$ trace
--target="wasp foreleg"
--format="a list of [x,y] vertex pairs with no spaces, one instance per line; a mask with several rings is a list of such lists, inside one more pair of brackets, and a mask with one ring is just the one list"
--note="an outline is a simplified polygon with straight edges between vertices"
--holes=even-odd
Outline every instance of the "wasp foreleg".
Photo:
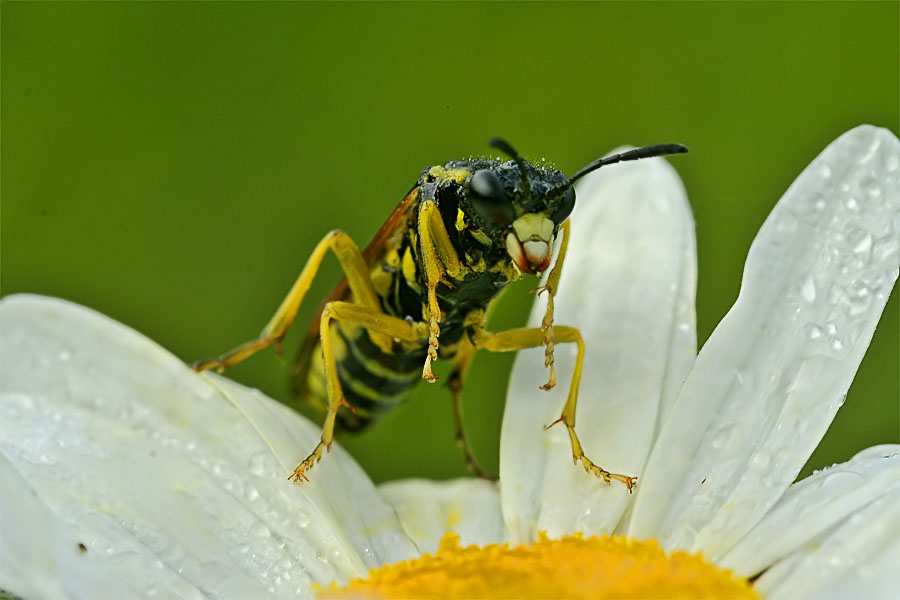
[[556,374],[554,360],[554,331],[553,327],[554,309],[554,300],[560,279],[569,239],[570,230],[569,221],[565,221],[560,227],[561,242],[555,263],[549,274],[546,283],[538,289],[538,294],[546,292],[548,296],[547,304],[541,327],[541,331],[543,335],[543,343],[545,350],[545,365],[550,370],[548,382],[540,387],[546,391],[556,386]]
[[424,264],[427,293],[427,310],[426,319],[429,325],[428,349],[423,371],[423,379],[432,383],[439,378],[432,373],[432,362],[437,360],[440,328],[441,313],[437,298],[437,287],[444,279],[445,273],[454,278],[460,278],[464,271],[444,225],[439,211],[433,199],[427,199],[422,201],[418,219],[417,230],[422,252],[422,260]]
[[[559,418],[548,426],[548,428],[558,423],[564,423],[570,437],[573,459],[576,463],[581,462],[585,470],[601,478],[609,485],[614,478],[625,484],[631,492],[638,478],[619,474],[611,473],[593,462],[585,455],[575,430],[575,422],[578,392],[583,367],[584,351],[584,344],[580,333],[576,328],[563,326],[553,326],[551,333],[556,341],[562,343],[575,343],[577,347],[576,360],[567,400]],[[475,332],[474,339],[475,347],[493,351],[510,351],[541,346],[544,342],[544,333],[541,328],[524,328],[492,333],[482,330]]]
[[320,337],[326,380],[328,405],[320,441],[313,450],[295,469],[289,478],[295,481],[308,480],[306,473],[321,459],[324,451],[329,451],[333,442],[335,422],[338,410],[344,401],[338,374],[330,329],[330,324],[333,320],[363,327],[372,334],[380,334],[403,341],[421,341],[427,338],[427,325],[421,322],[409,322],[404,319],[396,318],[355,303],[336,301],[325,304],[320,317]]

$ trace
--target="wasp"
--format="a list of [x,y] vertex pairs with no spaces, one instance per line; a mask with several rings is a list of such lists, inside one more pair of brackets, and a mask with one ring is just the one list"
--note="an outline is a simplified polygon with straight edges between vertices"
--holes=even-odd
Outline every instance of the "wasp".
[[[577,201],[573,184],[587,174],[609,164],[688,151],[681,144],[662,144],[639,148],[595,160],[568,177],[558,170],[536,166],[524,160],[508,142],[495,137],[489,144],[509,157],[509,161],[475,158],[427,167],[362,252],[345,231],[333,230],[320,241],[280,306],[258,337],[218,357],[193,363],[197,371],[213,368],[223,371],[271,344],[281,353],[281,344],[327,252],[333,252],[346,275],[322,303],[290,370],[294,391],[324,414],[321,440],[288,478],[295,481],[308,480],[308,472],[332,446],[336,429],[358,431],[376,422],[379,417],[402,402],[418,381],[436,382],[431,366],[438,358],[454,362],[447,382],[454,410],[456,437],[470,471],[487,477],[470,448],[464,433],[460,398],[465,375],[477,349],[500,352],[543,346],[549,374],[543,390],[555,387],[554,344],[571,343],[577,346],[576,361],[566,401],[559,418],[547,427],[563,423],[570,437],[573,460],[609,484],[614,478],[632,490],[637,478],[609,472],[585,456],[575,430],[576,403],[584,356],[584,340],[576,328],[554,324],[554,298],[563,268],[569,237],[569,217]],[[547,294],[548,300],[541,327],[492,332],[485,329],[487,313],[506,286],[532,273],[539,276],[550,268],[552,251],[558,240],[557,257],[538,292]]]

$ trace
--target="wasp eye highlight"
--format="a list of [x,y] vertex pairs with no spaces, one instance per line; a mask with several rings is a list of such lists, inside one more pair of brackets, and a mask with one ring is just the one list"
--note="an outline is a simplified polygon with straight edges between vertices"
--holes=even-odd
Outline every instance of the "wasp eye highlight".
[[507,196],[506,191],[498,176],[491,170],[479,170],[472,175],[469,184],[470,199],[473,207],[483,218],[491,222],[501,225],[509,224],[515,218],[515,211]]
[[551,216],[551,220],[558,225],[567,219],[573,210],[575,203],[575,190],[570,186],[559,201]]

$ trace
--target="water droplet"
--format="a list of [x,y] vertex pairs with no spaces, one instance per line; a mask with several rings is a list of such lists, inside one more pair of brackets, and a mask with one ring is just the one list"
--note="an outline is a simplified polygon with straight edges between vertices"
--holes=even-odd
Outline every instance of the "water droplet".
[[886,169],[889,171],[893,171],[897,170],[900,165],[900,157],[897,155],[892,155],[887,158],[886,163]]
[[820,211],[824,209],[826,205],[825,201],[822,199],[820,199],[815,202],[815,209]]
[[848,236],[847,241],[851,244],[853,252],[859,254],[868,252],[872,248],[873,242],[873,238],[871,234],[861,229],[854,229]]
[[252,456],[250,460],[250,469],[253,474],[259,477],[267,477],[271,475],[269,467],[269,459],[270,455],[269,452],[263,451]]
[[245,496],[248,501],[252,502],[258,499],[260,494],[256,488],[252,486],[248,486],[245,491]]
[[852,211],[855,211],[859,209],[859,205],[855,198],[851,196],[847,199],[845,204],[848,209]]
[[711,442],[712,449],[717,450],[721,450],[727,446],[731,431],[731,427],[724,429],[715,436]]
[[288,558],[285,557],[276,563],[275,568],[284,571],[289,571],[293,565],[292,561]]
[[790,213],[786,213],[777,221],[776,228],[779,232],[788,233],[796,231],[798,223],[797,217]]
[[759,471],[764,471],[768,470],[771,464],[771,455],[768,451],[760,449],[751,456],[749,464],[751,469]]
[[822,178],[827,179],[831,177],[832,171],[830,167],[826,164],[823,164],[819,169],[819,174]]
[[250,536],[260,538],[266,538],[271,537],[271,532],[267,526],[261,521],[257,521],[250,527],[249,532]]
[[[872,303],[872,297],[868,294],[868,290],[865,290],[866,294],[864,295],[859,295],[848,301],[849,313],[852,316],[856,316],[866,312],[870,307]],[[839,348],[835,348],[835,350],[839,350]]]
[[820,338],[822,335],[822,331],[817,325],[813,324],[809,324],[807,327],[807,331],[808,339],[813,340]]
[[70,360],[72,356],[72,352],[66,349],[64,349],[60,351],[58,355],[58,359],[62,362],[66,362]]
[[836,351],[841,351],[843,348],[843,343],[839,338],[835,338],[832,342],[831,344],[832,348]]
[[882,191],[880,187],[876,178],[870,176],[865,179],[861,182],[861,186],[871,198],[878,198],[882,195]]
[[833,336],[836,334],[837,330],[836,325],[832,322],[828,322],[825,326],[827,332],[829,336]]
[[809,275],[802,284],[800,290],[801,296],[806,303],[813,303],[816,298],[816,292],[815,283],[812,275]]

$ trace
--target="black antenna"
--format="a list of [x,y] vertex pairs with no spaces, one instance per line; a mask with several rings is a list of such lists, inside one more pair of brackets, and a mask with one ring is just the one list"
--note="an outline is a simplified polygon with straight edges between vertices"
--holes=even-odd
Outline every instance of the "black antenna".
[[530,181],[527,176],[527,163],[507,141],[498,137],[494,137],[489,140],[489,145],[493,148],[498,150],[509,156],[518,166],[520,170],[520,174],[523,187],[530,196],[531,192],[531,186]]
[[680,144],[661,144],[642,147],[634,149],[607,157],[595,160],[579,170],[569,178],[568,184],[566,187],[570,186],[581,177],[606,165],[627,161],[631,161],[646,158],[667,155],[684,153],[689,152],[687,148]]

